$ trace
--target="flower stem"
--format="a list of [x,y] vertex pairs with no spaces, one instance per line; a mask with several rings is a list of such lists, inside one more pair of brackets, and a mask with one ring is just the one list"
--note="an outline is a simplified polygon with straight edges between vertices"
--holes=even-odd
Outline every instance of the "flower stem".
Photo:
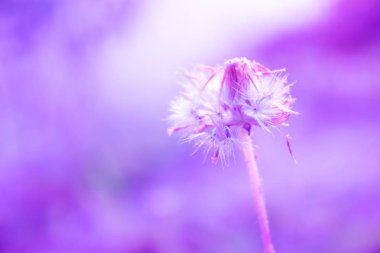
[[264,196],[262,190],[260,177],[258,169],[256,162],[254,150],[250,137],[247,131],[244,128],[241,133],[241,138],[243,145],[243,151],[245,158],[248,170],[252,185],[258,219],[262,237],[264,245],[265,253],[275,253],[271,240],[270,230],[269,227],[267,211],[266,210]]

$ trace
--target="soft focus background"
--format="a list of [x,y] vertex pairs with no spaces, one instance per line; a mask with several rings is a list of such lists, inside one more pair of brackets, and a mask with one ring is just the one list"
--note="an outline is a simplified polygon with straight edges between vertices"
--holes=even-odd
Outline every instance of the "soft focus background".
[[[301,115],[289,119],[290,127],[271,135],[259,129],[255,130],[254,137],[267,203],[274,243],[278,253],[380,253],[380,0],[266,0],[195,0],[189,1],[167,0],[0,0],[0,253],[86,252],[145,253],[234,253],[263,252],[247,171],[239,158],[229,167],[214,166],[199,153],[191,156],[192,146],[178,144],[178,137],[167,137],[165,120],[169,102],[181,89],[176,82],[176,70],[200,63],[212,65],[221,64],[228,58],[243,56],[256,60],[273,69],[287,67],[290,81],[297,81],[292,94],[298,99],[295,108]],[[286,132],[293,136],[293,149],[299,165],[294,164],[288,153],[284,139]]]

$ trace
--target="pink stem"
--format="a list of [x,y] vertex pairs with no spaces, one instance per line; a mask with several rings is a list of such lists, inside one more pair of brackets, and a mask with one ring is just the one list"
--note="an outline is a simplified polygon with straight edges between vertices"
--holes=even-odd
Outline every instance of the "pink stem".
[[254,150],[252,143],[247,131],[243,128],[241,135],[241,139],[243,143],[243,150],[249,173],[253,189],[253,193],[255,198],[257,215],[264,245],[265,253],[275,253],[271,240],[270,232],[267,213],[266,209],[265,204],[264,196],[262,190],[260,177],[258,169],[256,162]]

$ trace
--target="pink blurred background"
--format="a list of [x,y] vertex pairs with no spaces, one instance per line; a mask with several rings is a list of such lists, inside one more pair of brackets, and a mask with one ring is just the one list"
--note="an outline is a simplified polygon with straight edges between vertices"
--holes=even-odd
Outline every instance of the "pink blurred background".
[[[182,67],[188,68],[198,63],[217,65],[229,58],[244,56],[262,63],[272,69],[287,67],[290,81],[296,81],[292,95],[297,98],[295,109],[300,115],[289,119],[290,127],[271,135],[260,129],[255,129],[254,136],[275,247],[278,253],[380,253],[380,247],[380,57],[380,2],[376,0],[294,0],[282,1],[237,0],[233,1],[203,0],[184,1],[172,0],[110,0],[106,1],[0,0],[0,252],[9,253],[81,252],[150,253],[234,253],[263,252],[247,171],[238,156],[237,162],[224,169],[204,160],[201,153],[190,156],[193,146],[178,144],[178,137],[167,137],[165,120],[169,102],[181,90],[176,81],[176,72]],[[287,151],[283,135],[291,133],[298,165],[294,164]]]

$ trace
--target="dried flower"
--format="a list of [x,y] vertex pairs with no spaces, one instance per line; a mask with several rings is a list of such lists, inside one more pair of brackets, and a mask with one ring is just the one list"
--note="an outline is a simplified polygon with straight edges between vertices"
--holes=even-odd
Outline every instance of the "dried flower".
[[168,130],[169,135],[176,132],[182,133],[182,141],[187,142],[194,142],[197,151],[203,146],[207,154],[211,152],[213,161],[227,163],[230,156],[233,156],[234,145],[240,145],[239,138],[239,130],[244,129],[250,133],[252,126],[257,126],[267,130],[284,124],[291,114],[297,114],[290,108],[294,101],[290,94],[290,88],[292,84],[288,84],[284,69],[272,71],[258,63],[254,61],[250,61],[246,58],[235,58],[225,62],[223,66],[212,67],[206,66],[196,66],[192,71],[183,73],[183,81],[184,91],[171,103],[169,121],[171,126]]

